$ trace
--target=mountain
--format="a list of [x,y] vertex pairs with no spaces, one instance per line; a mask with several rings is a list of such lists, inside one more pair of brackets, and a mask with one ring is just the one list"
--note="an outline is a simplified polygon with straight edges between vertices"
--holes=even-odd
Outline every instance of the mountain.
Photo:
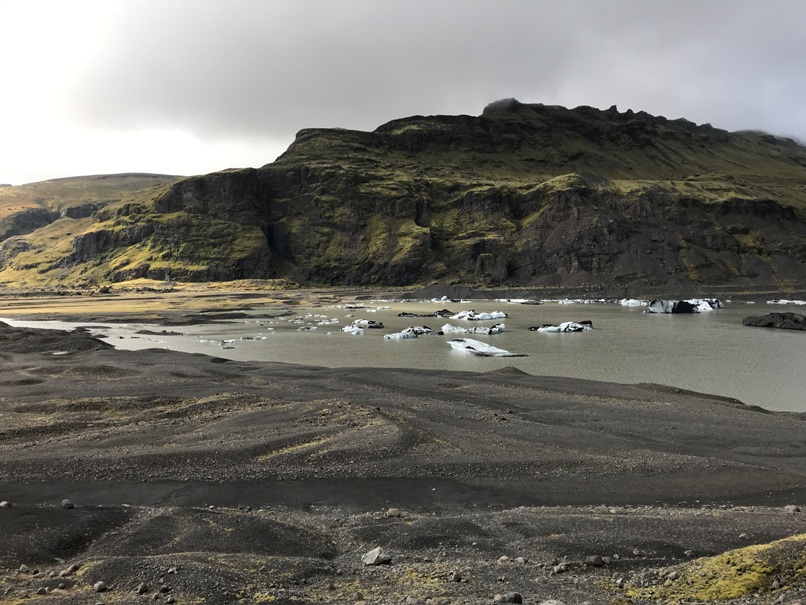
[[[730,132],[680,119],[672,120],[640,112],[523,104],[511,98],[488,105],[480,116],[416,116],[392,121],[371,132],[337,129],[305,129],[278,160],[260,168],[240,169],[187,178],[125,174],[0,189],[0,280],[8,283],[86,285],[145,278],[196,281],[284,278],[308,285],[410,286],[439,282],[491,287],[562,287],[614,293],[639,292],[657,288],[680,290],[717,286],[734,289],[759,288],[783,291],[806,288],[806,149],[796,141],[759,132]],[[115,193],[98,193],[104,179],[119,186]],[[71,198],[58,190],[72,185]]]

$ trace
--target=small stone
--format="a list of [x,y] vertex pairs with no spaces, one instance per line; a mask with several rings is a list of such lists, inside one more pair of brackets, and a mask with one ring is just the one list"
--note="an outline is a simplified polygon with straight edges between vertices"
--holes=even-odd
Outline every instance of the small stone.
[[135,589],[136,593],[141,595],[146,593],[150,590],[149,589],[148,585],[145,583],[141,583]]
[[[785,511],[791,513],[796,513],[801,512],[801,508],[799,506],[795,505],[786,505],[784,508]],[[2,503],[0,503],[0,507],[2,507]]]
[[506,564],[510,562],[511,561],[510,557],[504,555],[500,557],[499,556],[498,563],[502,564]]
[[524,564],[528,562],[528,561],[529,560],[524,557],[520,556],[514,559],[515,563],[520,564]]
[[330,591],[336,590],[336,586],[335,583],[331,582],[327,584],[326,588],[329,592]]
[[175,601],[174,597],[170,596],[166,599],[166,601],[165,602],[170,605],[171,604],[175,603]]
[[685,551],[684,550],[684,555],[689,558],[694,558],[696,553],[695,552],[695,551],[690,549]]
[[522,594],[515,592],[510,593],[502,594],[496,594],[493,600],[497,602],[508,603],[523,603]]
[[391,563],[392,557],[386,554],[381,547],[378,547],[364,554],[361,558],[363,564],[369,566],[387,564]]
[[673,581],[677,579],[679,577],[679,573],[676,571],[671,571],[667,576],[668,579]]
[[59,576],[64,577],[68,576],[76,572],[81,568],[78,564],[72,564],[67,568],[59,572]]
[[74,503],[71,500],[67,499],[63,499],[61,503],[62,508],[65,509],[74,509],[75,507]]
[[585,558],[584,562],[586,566],[603,567],[604,563],[603,558],[599,555],[590,555]]
[[28,566],[24,564],[22,564],[18,569],[18,573],[24,574],[29,573],[30,570]]
[[4,500],[2,501],[0,501],[0,508],[12,508],[12,506],[11,502]]
[[36,592],[37,595],[44,595],[48,594],[48,589],[45,587],[40,587]]
[[355,602],[364,601],[364,597],[362,593],[358,592],[357,592],[352,595],[352,600]]
[[389,518],[397,518],[402,517],[402,512],[400,509],[396,508],[390,508],[385,512],[385,516]]
[[545,600],[540,602],[539,605],[565,605],[565,603],[561,601],[553,599],[548,599],[550,600]]
[[452,582],[456,582],[457,583],[462,581],[462,577],[460,573],[458,572],[453,572],[450,577],[450,581]]
[[552,573],[556,575],[568,571],[568,563],[564,562],[562,562],[552,567]]
[[102,581],[98,581],[93,585],[93,589],[97,592],[104,592],[108,590],[108,587],[106,583]]
[[415,597],[409,596],[404,601],[405,605],[421,605],[421,601]]

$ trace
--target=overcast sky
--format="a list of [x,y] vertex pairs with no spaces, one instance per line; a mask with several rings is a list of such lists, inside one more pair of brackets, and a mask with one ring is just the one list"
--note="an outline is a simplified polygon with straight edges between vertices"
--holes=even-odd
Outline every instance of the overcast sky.
[[0,0],[0,183],[19,184],[58,177],[134,171],[192,175],[233,167],[265,165],[286,149],[300,128],[337,127],[371,130],[390,120],[411,115],[480,114],[487,102],[515,96],[520,102],[642,110],[672,118],[683,117],[729,130],[758,129],[806,141],[806,0],[55,0]]

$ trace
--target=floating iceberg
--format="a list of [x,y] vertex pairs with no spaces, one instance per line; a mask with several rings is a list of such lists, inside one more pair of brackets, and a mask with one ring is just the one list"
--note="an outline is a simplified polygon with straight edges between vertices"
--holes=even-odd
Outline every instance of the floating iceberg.
[[342,328],[341,327],[341,331],[352,335],[364,335],[364,329],[358,326],[354,325],[349,325]]
[[486,343],[472,339],[462,338],[458,338],[447,341],[453,350],[461,351],[472,355],[486,357],[518,357],[527,356],[524,354],[513,353],[490,345]]
[[575,332],[588,331],[592,330],[592,321],[588,320],[577,322],[570,321],[561,323],[557,325],[546,324],[540,327],[530,327],[529,330],[551,333],[556,333]]
[[383,323],[374,320],[360,319],[356,319],[351,323],[355,326],[363,328],[371,328],[369,329],[378,328],[384,328]]
[[459,320],[479,321],[483,321],[508,318],[508,316],[505,312],[496,311],[489,313],[476,313],[472,310],[467,311],[462,311],[454,315],[450,316],[450,319]]
[[388,334],[384,335],[384,339],[403,339],[416,338],[420,335],[432,333],[432,329],[427,326],[412,326],[405,329],[398,333]]
[[454,312],[446,309],[442,309],[431,313],[427,313],[423,314],[410,312],[402,312],[398,313],[398,317],[410,318],[427,317],[435,317],[440,318],[449,317],[454,314]]
[[689,299],[676,301],[672,300],[652,300],[645,311],[646,313],[657,314],[675,314],[709,312],[716,309],[720,309],[724,308],[724,304],[718,299]]
[[490,335],[494,334],[498,334],[504,331],[505,327],[505,323],[500,323],[487,327],[477,326],[479,327],[466,328],[448,324],[443,325],[441,329],[444,334],[458,333]]

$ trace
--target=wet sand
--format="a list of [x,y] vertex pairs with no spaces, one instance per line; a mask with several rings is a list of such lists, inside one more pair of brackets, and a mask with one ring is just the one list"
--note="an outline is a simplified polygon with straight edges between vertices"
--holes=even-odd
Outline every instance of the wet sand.
[[[527,604],[555,598],[567,603],[644,603],[636,588],[670,565],[696,564],[697,558],[806,533],[806,521],[797,508],[806,502],[806,420],[803,415],[763,412],[735,401],[652,385],[625,385],[526,375],[516,370],[476,373],[361,368],[335,369],[275,363],[239,362],[162,350],[116,351],[86,335],[3,328],[0,332],[0,499],[11,503],[0,511],[0,603],[127,603],[151,601],[185,603],[351,603],[362,600],[372,603],[491,603],[496,594],[520,593]],[[806,596],[802,579],[753,594],[740,602],[791,603]],[[392,557],[389,565],[366,566],[360,556],[379,545]],[[604,556],[603,565],[583,564],[586,556]],[[94,592],[98,580],[111,590]],[[651,602],[685,602],[669,597]]]

